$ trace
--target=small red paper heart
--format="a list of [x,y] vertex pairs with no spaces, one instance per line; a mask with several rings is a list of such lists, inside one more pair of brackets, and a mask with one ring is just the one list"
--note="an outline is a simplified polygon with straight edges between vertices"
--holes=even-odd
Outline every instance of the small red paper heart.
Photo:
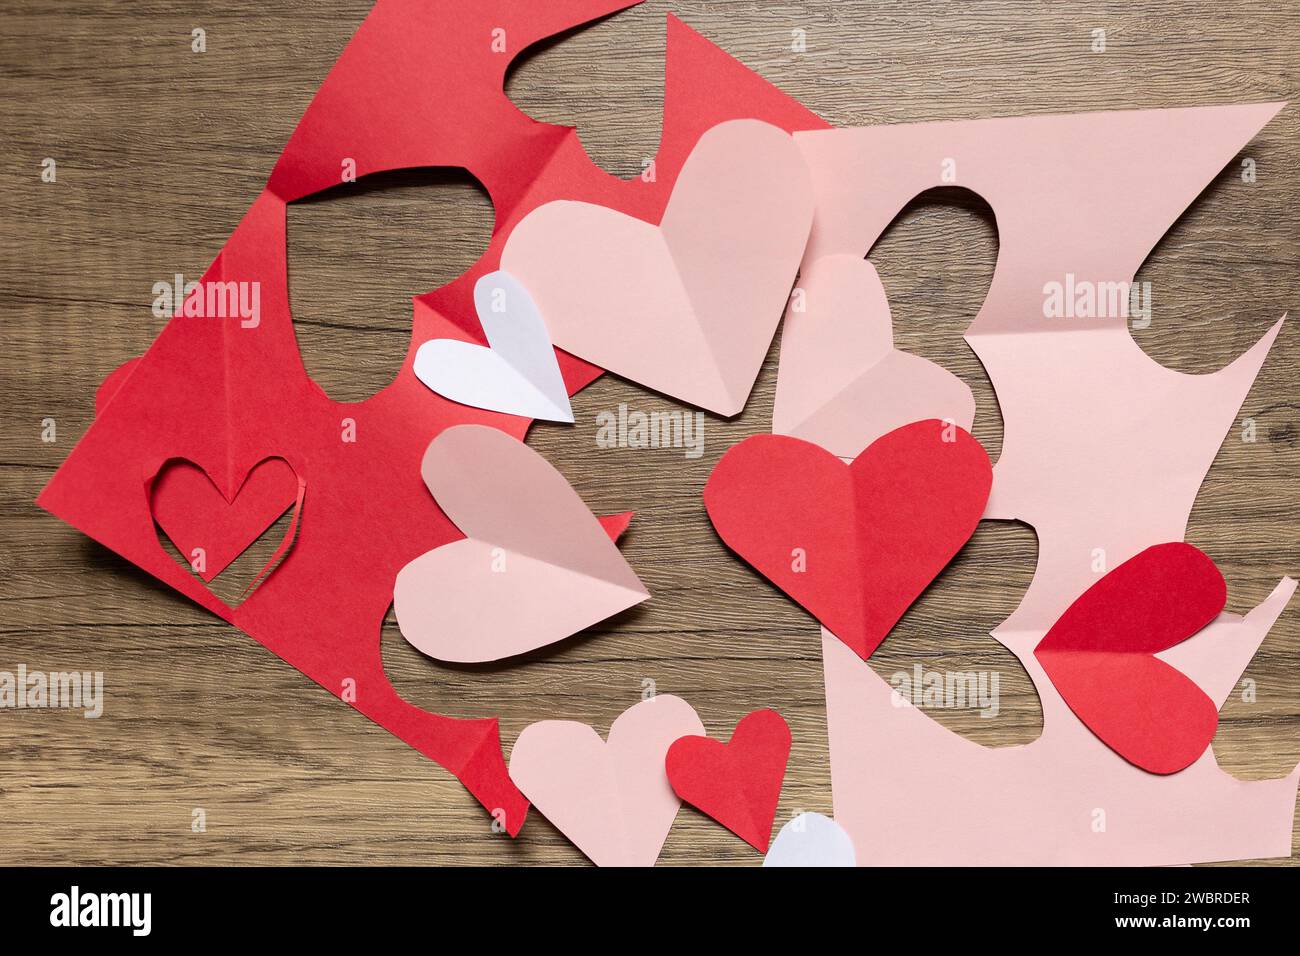
[[665,762],[668,779],[677,795],[732,831],[761,852],[766,852],[781,791],[791,745],[791,733],[784,719],[774,710],[759,710],[746,715],[737,725],[728,744],[703,736],[686,736],[675,741],[668,750]]
[[1217,706],[1192,680],[1153,654],[1185,641],[1215,619],[1226,604],[1226,582],[1210,558],[1191,545],[1179,542],[1152,546],[1104,575],[1069,606],[1035,649],[1035,655],[1068,706],[1100,740],[1136,766],[1157,774],[1176,773],[1194,762],[1208,747],[1217,729]]
[[187,562],[193,562],[197,547],[203,550],[203,561],[196,571],[205,582],[211,582],[298,501],[299,479],[292,467],[281,457],[269,457],[254,466],[230,498],[226,497],[203,469],[188,460],[175,459],[163,468],[152,482],[150,498],[154,519]]
[[991,464],[982,446],[962,428],[933,419],[904,426],[881,437],[848,465],[816,445],[786,436],[755,436],[738,443],[723,456],[704,487],[704,502],[711,520],[726,544],[807,610],[862,658],[867,659],[903,614],[974,533],[987,501],[992,479]]

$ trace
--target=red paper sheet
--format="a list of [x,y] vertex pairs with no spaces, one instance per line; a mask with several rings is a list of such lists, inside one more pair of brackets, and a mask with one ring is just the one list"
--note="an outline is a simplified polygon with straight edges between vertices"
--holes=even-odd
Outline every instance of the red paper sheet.
[[[336,695],[355,684],[355,708],[451,771],[514,835],[522,825],[529,804],[507,776],[495,719],[455,720],[427,712],[400,698],[383,672],[379,635],[397,571],[419,554],[462,536],[437,508],[420,478],[420,460],[431,439],[449,425],[479,422],[522,438],[527,421],[443,401],[417,381],[411,367],[417,345],[439,336],[483,343],[472,293],[478,277],[498,268],[504,240],[523,215],[552,199],[581,199],[657,223],[683,161],[702,133],[728,118],[754,117],[789,130],[826,127],[825,123],[677,20],[668,18],[663,132],[654,182],[616,180],[591,163],[573,129],[532,121],[503,94],[506,67],[520,51],[546,37],[627,6],[629,0],[579,0],[561,5],[512,0],[468,4],[455,0],[380,0],[321,86],[275,166],[266,185],[202,280],[260,283],[260,320],[250,328],[238,320],[176,316],[103,401],[98,418],[37,500],[39,504],[240,628]],[[354,159],[358,175],[417,166],[464,166],[484,185],[495,206],[496,226],[488,251],[466,274],[414,302],[412,346],[394,382],[368,400],[354,404],[334,403],[307,376],[295,340],[286,286],[286,203],[338,185],[342,158]],[[154,530],[146,486],[168,460],[184,458],[205,472],[227,502],[235,498],[249,468],[269,457],[284,458],[306,487],[297,535],[287,555],[237,609],[228,607],[163,550]],[[592,381],[601,370],[560,353],[561,370],[571,393]],[[493,51],[493,30],[504,30],[507,53]]]

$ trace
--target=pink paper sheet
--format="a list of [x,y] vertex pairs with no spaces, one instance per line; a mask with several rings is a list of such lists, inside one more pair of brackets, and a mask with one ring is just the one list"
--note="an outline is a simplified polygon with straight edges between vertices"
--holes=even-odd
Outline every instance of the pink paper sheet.
[[[957,181],[989,201],[997,219],[1001,252],[987,298],[965,337],[989,372],[1003,412],[1005,437],[985,518],[1025,520],[1038,532],[1037,571],[1019,607],[993,634],[1022,661],[1042,700],[1045,727],[1039,740],[1023,747],[990,750],[955,736],[915,709],[893,707],[891,688],[837,640],[824,639],[836,819],[852,834],[860,862],[1163,864],[1287,855],[1298,776],[1245,784],[1218,770],[1211,750],[1179,774],[1161,778],[1138,770],[1108,749],[1073,716],[1033,658],[1033,649],[1070,602],[1098,577],[1153,543],[1182,540],[1198,489],[1282,323],[1275,324],[1255,345],[1215,374],[1187,375],[1161,367],[1133,342],[1125,311],[1096,309],[1092,316],[1048,317],[1049,282],[1105,290],[1130,281],[1152,247],[1204,186],[1282,106],[1281,103],[902,125],[795,134],[812,174],[819,205],[805,264],[829,255],[865,256],[899,210],[955,164]],[[1242,623],[1231,615],[1161,655],[1221,702],[1295,587],[1288,578]],[[1107,832],[1093,833],[1093,810],[1106,813]],[[1133,162],[1134,143],[1151,161]]]

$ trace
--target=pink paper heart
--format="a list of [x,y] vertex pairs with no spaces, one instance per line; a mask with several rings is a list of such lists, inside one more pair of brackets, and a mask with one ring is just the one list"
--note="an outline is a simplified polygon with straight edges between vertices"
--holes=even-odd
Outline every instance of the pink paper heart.
[[776,329],[811,227],[813,193],[800,153],[787,133],[755,119],[722,123],[704,134],[682,168],[659,226],[598,205],[572,201],[553,201],[534,210],[515,227],[502,254],[502,267],[524,283],[539,307],[555,346],[679,400],[731,417],[743,408]]
[[845,459],[852,459],[878,438],[906,424],[927,419],[948,420],[969,431],[976,407],[969,387],[946,369],[924,358],[894,349],[889,303],[875,268],[860,256],[836,255],[818,259],[805,269],[787,315],[783,333],[772,432],[810,441]]
[[436,659],[458,662],[484,662],[512,656],[558,641],[648,598],[649,594],[620,553],[610,535],[564,478],[545,459],[519,441],[493,427],[466,425],[445,430],[430,445],[423,459],[422,475],[439,506],[467,538],[433,549],[409,563],[398,573],[394,589],[394,608],[402,635],[419,650]]
[[509,767],[510,777],[535,807],[598,866],[653,866],[675,818],[681,802],[672,789],[665,770],[666,754],[674,741],[686,735],[704,735],[704,727],[692,707],[676,696],[660,695],[634,705],[613,721],[606,743],[591,726],[571,721],[544,721],[530,725],[521,733],[512,750]]
[[[203,468],[182,458],[170,461],[153,480],[150,491],[150,504],[154,519],[179,552],[203,580],[210,583],[273,525],[298,499],[300,482],[297,475],[287,461],[279,457],[268,457],[250,468],[231,494],[221,490]],[[195,565],[194,560],[198,551],[203,553],[203,561]]]

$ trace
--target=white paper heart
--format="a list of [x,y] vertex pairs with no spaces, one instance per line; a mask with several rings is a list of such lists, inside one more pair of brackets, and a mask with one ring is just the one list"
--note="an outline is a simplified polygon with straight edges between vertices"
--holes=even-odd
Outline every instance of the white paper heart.
[[507,272],[499,271],[482,276],[475,285],[474,298],[476,310],[489,347],[448,339],[435,339],[421,344],[414,361],[415,376],[434,392],[462,404],[530,418],[572,423],[574,418],[548,330],[533,300],[522,284]]
[[856,855],[851,838],[834,820],[817,813],[804,813],[791,820],[780,831],[764,859],[763,867],[856,867]]
[[422,476],[441,509],[466,537],[436,548],[412,560],[399,571],[394,586],[394,609],[402,636],[423,653],[442,661],[483,662],[511,657],[560,640],[649,598],[649,593],[622,556],[611,537],[564,477],[534,450],[496,428],[464,424],[445,430],[430,443],[422,463]]

